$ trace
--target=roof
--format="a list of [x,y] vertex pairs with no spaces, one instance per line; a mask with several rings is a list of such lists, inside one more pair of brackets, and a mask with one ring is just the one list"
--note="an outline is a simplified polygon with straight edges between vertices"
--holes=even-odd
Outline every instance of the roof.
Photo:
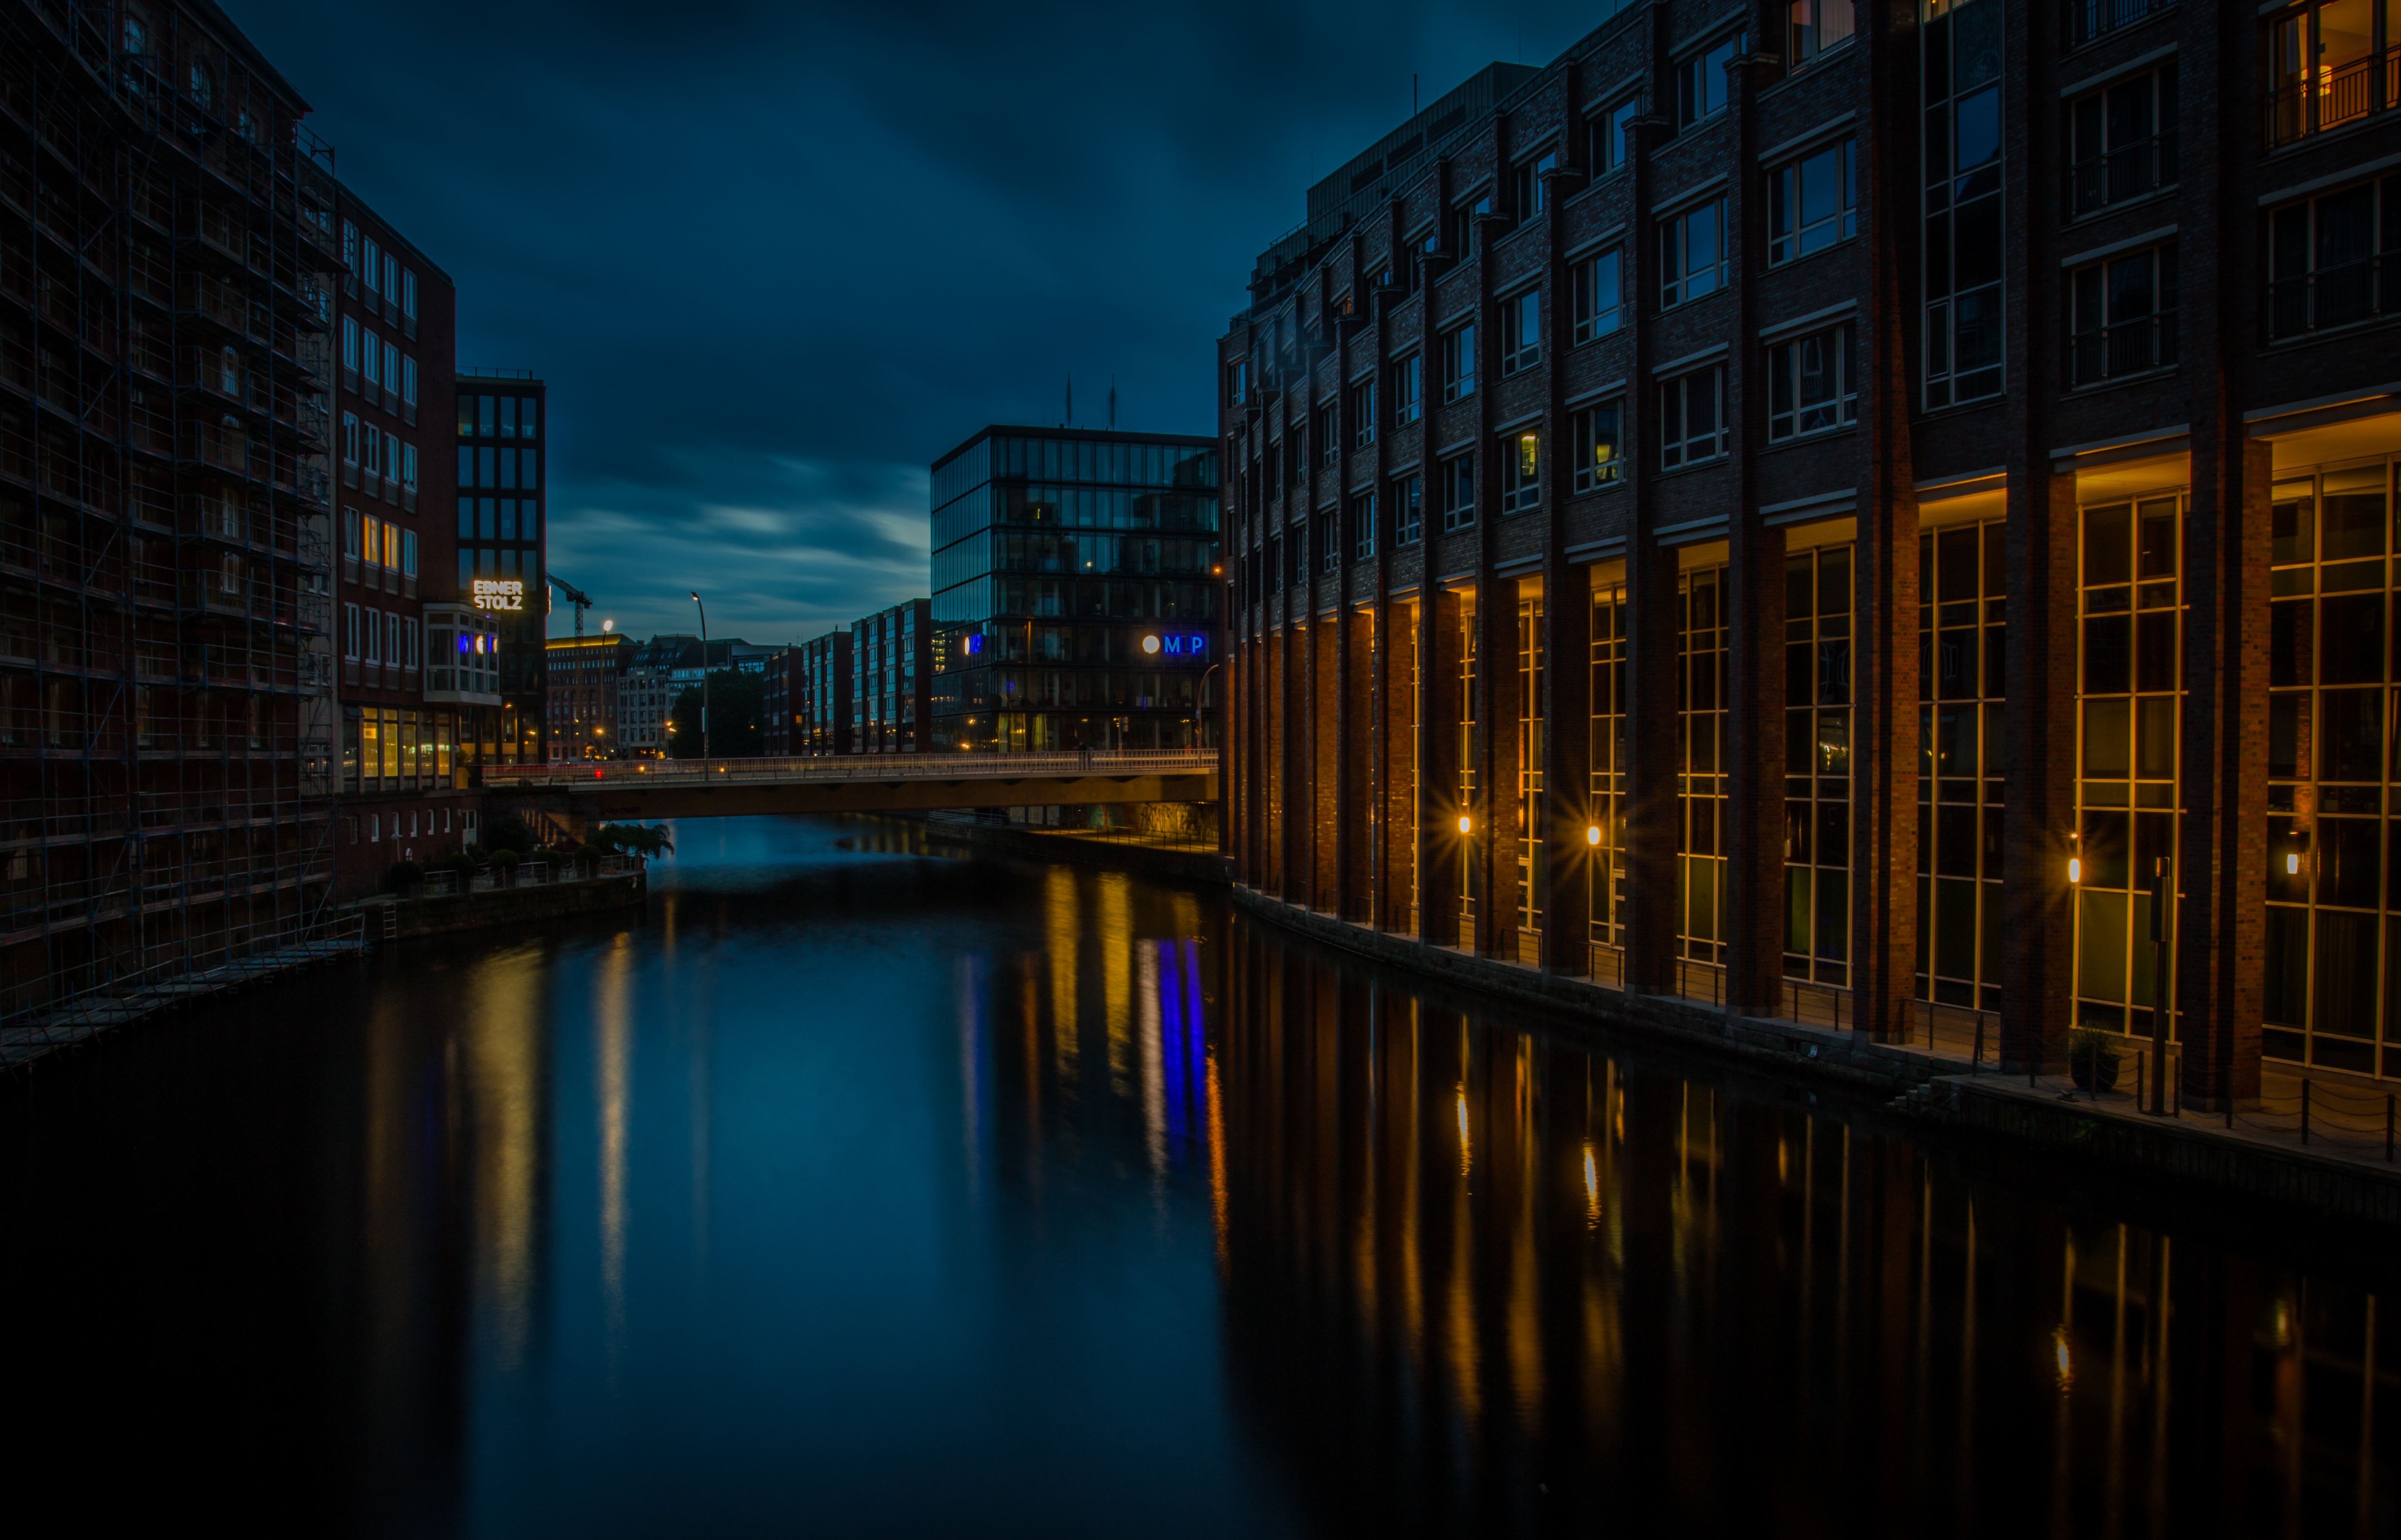
[[984,427],[933,461],[930,469],[938,470],[985,439],[1000,434],[1062,440],[1135,444],[1165,444],[1201,449],[1214,449],[1218,442],[1214,436],[1157,433],[993,423]]

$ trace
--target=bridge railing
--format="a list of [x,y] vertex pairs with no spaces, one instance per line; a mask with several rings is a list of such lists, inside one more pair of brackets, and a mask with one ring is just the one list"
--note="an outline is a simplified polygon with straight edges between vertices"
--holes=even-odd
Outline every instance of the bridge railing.
[[999,779],[1087,776],[1111,777],[1207,774],[1218,770],[1219,753],[1212,750],[1104,750],[979,754],[896,753],[863,755],[584,763],[538,765],[486,766],[482,777],[487,789],[590,790],[597,784],[628,790],[648,787],[846,781]]

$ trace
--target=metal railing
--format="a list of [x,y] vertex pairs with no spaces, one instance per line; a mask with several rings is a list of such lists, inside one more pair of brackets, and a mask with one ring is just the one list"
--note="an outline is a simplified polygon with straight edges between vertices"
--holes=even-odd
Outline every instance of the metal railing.
[[2370,53],[2331,71],[2312,71],[2305,77],[2263,94],[2262,129],[2267,144],[2271,147],[2341,126],[2401,102],[2401,47],[2379,56]]
[[2079,215],[2147,195],[2177,182],[2176,135],[2171,132],[2138,141],[2075,163],[2070,170],[2070,214]]
[[2268,292],[2268,333],[2272,340],[2339,327],[2383,315],[2396,309],[2394,286],[2386,283],[2385,257],[2377,255],[2320,268],[2313,272],[2271,282]]
[[2137,374],[2175,364],[2178,356],[2177,316],[2173,310],[2078,334],[2070,338],[2070,385],[2082,386]]
[[597,784],[621,789],[678,788],[697,785],[749,785],[856,781],[883,783],[902,780],[1031,779],[1075,776],[1125,777],[1167,774],[1206,774],[1218,770],[1219,753],[1212,750],[1099,750],[987,754],[907,753],[785,758],[593,762],[544,765],[487,766],[483,773],[487,789],[588,789]]

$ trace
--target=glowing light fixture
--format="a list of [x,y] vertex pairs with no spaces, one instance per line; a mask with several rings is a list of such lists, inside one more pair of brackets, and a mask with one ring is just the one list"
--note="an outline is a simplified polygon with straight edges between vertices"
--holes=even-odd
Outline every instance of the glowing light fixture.
[[1466,815],[1461,815],[1458,821],[1459,832],[1463,835],[1470,833],[1472,825],[1470,817]]
[[2299,864],[2298,853],[2295,852],[2287,855],[2285,861],[2285,869],[2288,875],[2298,875]]
[[2072,885],[2080,882],[2080,859],[2072,857],[2068,863],[2068,880]]
[[1589,826],[1587,830],[1587,844],[1596,846],[1600,844],[1600,830],[1596,826]]

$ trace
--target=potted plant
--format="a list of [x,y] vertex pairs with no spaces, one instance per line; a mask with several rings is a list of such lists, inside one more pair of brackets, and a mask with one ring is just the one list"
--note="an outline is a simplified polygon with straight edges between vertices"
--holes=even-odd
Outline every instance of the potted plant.
[[496,879],[496,886],[511,886],[514,882],[515,872],[520,862],[520,857],[515,850],[504,847],[492,852],[490,861]]
[[2119,1077],[2120,1041],[2117,1034],[2095,1028],[2080,1027],[2070,1031],[2067,1045],[2070,1075],[2077,1088],[2095,1094],[2115,1089]]
[[425,870],[421,864],[413,860],[402,859],[393,862],[387,870],[386,884],[391,891],[403,900],[413,900],[422,896]]

